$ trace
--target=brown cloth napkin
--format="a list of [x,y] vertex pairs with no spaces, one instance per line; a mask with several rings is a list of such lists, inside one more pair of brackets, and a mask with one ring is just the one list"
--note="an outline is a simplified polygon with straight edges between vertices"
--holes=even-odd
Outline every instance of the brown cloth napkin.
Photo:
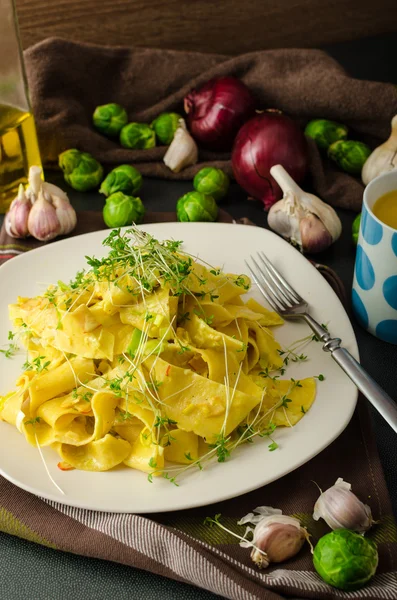
[[[175,110],[183,114],[183,98],[190,89],[199,86],[211,78],[227,74],[239,77],[252,89],[258,100],[258,109],[277,108],[296,119],[303,125],[312,118],[324,118],[339,121],[349,126],[351,139],[360,139],[376,146],[389,136],[391,118],[397,111],[397,90],[392,84],[356,80],[349,76],[336,61],[320,50],[300,49],[279,49],[251,53],[233,58],[227,56],[151,49],[100,46],[50,38],[28,49],[25,54],[32,103],[39,133],[40,145],[45,165],[56,165],[59,152],[72,147],[92,153],[102,164],[134,163],[144,175],[169,179],[191,179],[203,163],[221,167],[232,175],[230,155],[200,151],[200,163],[174,175],[162,162],[166,147],[158,147],[148,150],[127,150],[95,131],[92,125],[92,114],[97,105],[113,102],[121,103],[127,109],[130,121],[150,122],[163,111]],[[361,207],[363,187],[360,180],[340,171],[324,157],[310,140],[310,176],[307,183],[312,185],[317,194],[332,205],[359,211]]]
[[[397,598],[397,531],[364,399],[360,398],[353,418],[341,436],[325,450],[306,464],[281,479],[253,492],[215,505],[171,513],[144,516],[105,513],[74,508],[33,496],[0,477],[0,530],[52,548],[129,565],[201,587],[227,598],[235,600],[282,600],[285,596],[303,599],[326,600],[337,598],[377,600]],[[314,482],[323,489],[330,487],[339,476],[352,484],[354,492],[371,507],[374,518],[380,521],[367,535],[377,543],[380,558],[377,574],[366,588],[353,593],[342,592],[325,584],[314,571],[309,546],[305,546],[295,558],[260,571],[251,561],[249,549],[241,548],[233,536],[216,527],[210,528],[203,523],[205,517],[221,513],[221,523],[242,536],[246,528],[236,524],[240,518],[258,506],[265,505],[281,508],[284,514],[296,515],[311,533],[313,544],[329,530],[324,522],[315,522],[311,515],[319,492]],[[0,256],[3,260],[42,244],[27,240],[13,240],[7,237],[3,226],[0,235]],[[79,226],[75,235],[103,228],[101,213],[83,210],[79,215]],[[315,264],[339,295],[342,283],[331,269]],[[148,222],[176,220],[173,213],[149,213],[145,214]],[[231,222],[232,218],[222,210],[219,218],[224,222]],[[183,494],[183,481],[179,490]]]

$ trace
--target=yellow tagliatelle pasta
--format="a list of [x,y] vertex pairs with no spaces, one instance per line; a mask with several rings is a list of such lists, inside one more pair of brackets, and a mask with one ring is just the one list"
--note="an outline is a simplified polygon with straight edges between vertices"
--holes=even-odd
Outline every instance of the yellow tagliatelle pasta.
[[310,408],[317,392],[313,378],[298,381],[278,378],[285,362],[284,354],[274,335],[274,327],[284,323],[281,318],[252,299],[245,302],[242,296],[250,289],[250,280],[244,275],[228,274],[199,262],[181,251],[181,242],[159,242],[144,232],[134,229],[122,234],[115,229],[104,242],[110,251],[105,259],[88,258],[89,270],[80,273],[68,284],[60,282],[35,298],[20,298],[8,309],[19,340],[26,347],[28,356],[15,390],[0,398],[0,418],[18,429],[33,446],[52,446],[61,457],[60,468],[104,471],[121,464],[154,475],[163,475],[174,481],[178,474],[191,466],[202,466],[202,462],[215,456],[222,463],[235,447],[257,435],[270,436],[277,426],[294,426]]

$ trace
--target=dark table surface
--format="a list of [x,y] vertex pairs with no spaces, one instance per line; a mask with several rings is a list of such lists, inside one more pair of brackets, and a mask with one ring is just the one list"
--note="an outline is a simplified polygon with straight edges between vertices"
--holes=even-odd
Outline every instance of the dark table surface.
[[[171,600],[211,600],[219,597],[203,590],[122,565],[68,554],[43,547],[9,535],[0,533],[0,598],[6,600],[106,600],[110,599]],[[325,49],[343,65],[351,75],[360,78],[397,83],[397,63],[390,58],[396,54],[397,34],[389,34],[380,37],[340,44]],[[396,398],[397,373],[396,368],[397,348],[375,338],[360,328],[353,320],[363,366],[384,388],[392,397]],[[351,225],[355,215],[347,211],[338,211],[343,225],[343,234],[339,241],[327,251],[318,256],[318,260],[336,270],[349,292],[352,282],[355,252],[351,242]],[[395,514],[397,517],[397,486],[396,435],[371,406],[371,412],[376,440]],[[148,210],[161,211],[173,210],[177,199],[191,189],[191,182],[169,182],[147,179],[142,190],[142,198]],[[245,193],[234,183],[223,208],[236,218],[246,216],[258,225],[266,228],[266,217],[259,202],[247,202]],[[102,210],[103,200],[97,193],[81,194],[68,190],[72,202],[77,210]],[[61,175],[53,173],[46,178],[64,187]]]

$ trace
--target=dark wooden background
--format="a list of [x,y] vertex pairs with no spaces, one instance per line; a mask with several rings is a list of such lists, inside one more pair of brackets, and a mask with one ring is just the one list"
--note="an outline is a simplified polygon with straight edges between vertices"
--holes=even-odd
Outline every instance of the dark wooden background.
[[108,45],[129,45],[199,51],[213,53],[235,54],[269,48],[284,47],[316,47],[397,30],[397,0],[56,0],[16,0],[22,40],[24,48],[50,36],[61,36],[69,39]]

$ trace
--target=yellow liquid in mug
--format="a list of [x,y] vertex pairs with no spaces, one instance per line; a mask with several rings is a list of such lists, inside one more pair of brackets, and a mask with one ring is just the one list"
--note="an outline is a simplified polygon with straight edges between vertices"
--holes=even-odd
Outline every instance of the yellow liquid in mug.
[[41,161],[33,115],[29,112],[25,112],[17,108],[0,104],[0,213],[5,213],[16,194],[20,183],[27,184],[29,168],[34,165],[41,166]]
[[373,207],[372,211],[377,218],[384,223],[392,228],[397,230],[397,190],[393,190],[383,195],[377,199]]

